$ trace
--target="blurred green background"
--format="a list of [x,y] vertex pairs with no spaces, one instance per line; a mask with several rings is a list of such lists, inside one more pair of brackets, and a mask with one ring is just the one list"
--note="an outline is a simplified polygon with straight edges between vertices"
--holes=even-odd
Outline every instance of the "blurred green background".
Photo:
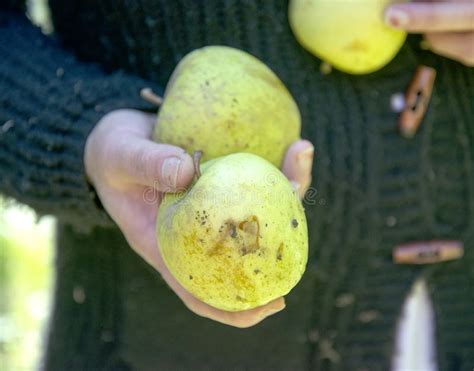
[[[32,209],[1,197],[0,194],[0,371],[35,370],[39,368],[43,351],[46,341],[48,323],[52,301],[53,281],[53,260],[54,220],[50,217],[38,218]],[[52,29],[46,4],[47,0],[29,0],[28,5],[28,15],[34,24],[40,25],[45,33],[50,33]]]
[[52,260],[53,251],[54,221],[51,217],[44,217],[38,220],[34,212],[29,208],[0,198],[0,370],[34,370],[38,368],[45,341],[48,319],[50,311],[52,296],[53,275]]

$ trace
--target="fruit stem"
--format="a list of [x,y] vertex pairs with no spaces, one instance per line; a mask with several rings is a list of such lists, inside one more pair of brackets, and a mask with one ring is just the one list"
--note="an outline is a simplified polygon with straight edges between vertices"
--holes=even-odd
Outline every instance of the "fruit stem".
[[193,156],[194,167],[196,176],[197,180],[198,179],[201,177],[200,164],[201,159],[203,152],[199,150],[198,151],[194,151]]
[[152,89],[148,87],[146,88],[141,89],[140,94],[141,98],[150,103],[157,106],[161,106],[163,102],[163,98],[154,93]]

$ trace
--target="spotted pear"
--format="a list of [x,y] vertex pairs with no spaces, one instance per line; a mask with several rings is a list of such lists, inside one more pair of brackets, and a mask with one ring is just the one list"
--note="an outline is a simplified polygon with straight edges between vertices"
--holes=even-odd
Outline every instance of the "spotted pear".
[[253,56],[241,50],[223,46],[208,46],[191,52],[182,59],[175,69],[166,88],[162,105],[159,111],[154,136],[155,141],[179,146],[191,153],[196,150],[203,151],[203,161],[233,153],[240,152],[252,153],[262,157],[279,167],[288,146],[300,136],[301,117],[297,105],[284,85],[270,68]]
[[160,207],[157,220],[158,245],[165,264],[180,284],[193,295],[211,306],[228,311],[240,311],[263,305],[276,298],[286,295],[299,281],[306,267],[308,252],[307,224],[302,204],[287,178],[271,163],[256,155],[245,153],[238,153],[216,158],[201,165],[200,177],[182,194],[166,194]]

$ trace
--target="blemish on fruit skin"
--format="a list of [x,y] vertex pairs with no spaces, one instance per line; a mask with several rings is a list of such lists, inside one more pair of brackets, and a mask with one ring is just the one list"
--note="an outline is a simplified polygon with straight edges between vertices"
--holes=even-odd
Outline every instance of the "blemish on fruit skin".
[[255,269],[254,272],[255,274],[259,274],[261,271],[259,269]]
[[223,243],[218,242],[208,251],[208,255],[212,257],[213,256],[223,255],[228,249],[222,244]]
[[297,226],[299,225],[297,220],[296,219],[292,219],[292,223],[291,221],[293,227],[295,228],[299,227]]
[[284,246],[283,241],[282,244],[281,242],[277,251],[277,260],[281,261],[282,259],[283,252]]
[[354,39],[343,48],[345,49],[357,52],[367,52],[367,44],[359,40],[355,39]]
[[[237,250],[242,257],[250,253],[255,253],[261,249],[259,242],[260,234],[260,225],[257,216],[253,215],[240,222],[230,219],[229,219],[222,224],[219,229],[219,235],[217,244],[225,246],[229,250]],[[211,253],[213,254],[215,249],[211,249]]]
[[191,275],[189,275],[189,279],[192,280],[193,280],[193,276]]
[[242,221],[239,225],[239,229],[251,234],[258,235],[259,229],[259,222],[257,217],[255,216],[251,216],[248,220]]
[[232,223],[229,224],[230,232],[231,233],[229,233],[231,237],[235,239],[237,236],[237,234],[236,225]]
[[260,249],[259,241],[260,233],[260,227],[258,219],[256,216],[253,216],[239,224],[240,235],[243,245],[240,250],[241,255],[243,256],[249,253],[253,253]]

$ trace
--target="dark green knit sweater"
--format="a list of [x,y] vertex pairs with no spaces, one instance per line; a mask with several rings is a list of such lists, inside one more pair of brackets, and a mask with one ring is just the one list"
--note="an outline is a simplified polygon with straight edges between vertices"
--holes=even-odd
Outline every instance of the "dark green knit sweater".
[[[328,75],[320,74],[320,61],[308,53],[295,41],[287,22],[287,0],[241,0],[50,0],[56,35],[61,43],[43,35],[28,23],[11,1],[0,15],[0,192],[33,206],[40,214],[51,213],[59,217],[56,300],[45,365],[50,370],[389,370],[394,346],[394,335],[401,306],[414,280],[422,275],[428,281],[436,315],[437,360],[440,370],[473,370],[474,359],[474,70],[419,49],[419,38],[411,37],[394,61],[380,71],[366,76],[351,76],[335,71]],[[85,180],[82,159],[85,140],[93,126],[105,112],[121,107],[149,109],[138,97],[139,88],[155,83],[164,87],[176,63],[190,50],[209,44],[222,44],[244,49],[264,61],[280,76],[299,104],[303,119],[303,136],[314,142],[317,153],[313,173],[316,201],[306,205],[310,235],[310,260],[302,281],[287,298],[287,309],[252,329],[238,330],[204,319],[189,312],[152,269],[132,252],[118,231],[103,214]],[[396,131],[397,115],[390,110],[390,95],[405,90],[416,67],[421,63],[433,66],[438,73],[430,107],[415,140],[404,140]],[[430,266],[401,266],[391,263],[392,247],[402,242],[439,238],[461,239],[467,251],[462,259]],[[88,233],[80,233],[78,229],[92,226]]]

